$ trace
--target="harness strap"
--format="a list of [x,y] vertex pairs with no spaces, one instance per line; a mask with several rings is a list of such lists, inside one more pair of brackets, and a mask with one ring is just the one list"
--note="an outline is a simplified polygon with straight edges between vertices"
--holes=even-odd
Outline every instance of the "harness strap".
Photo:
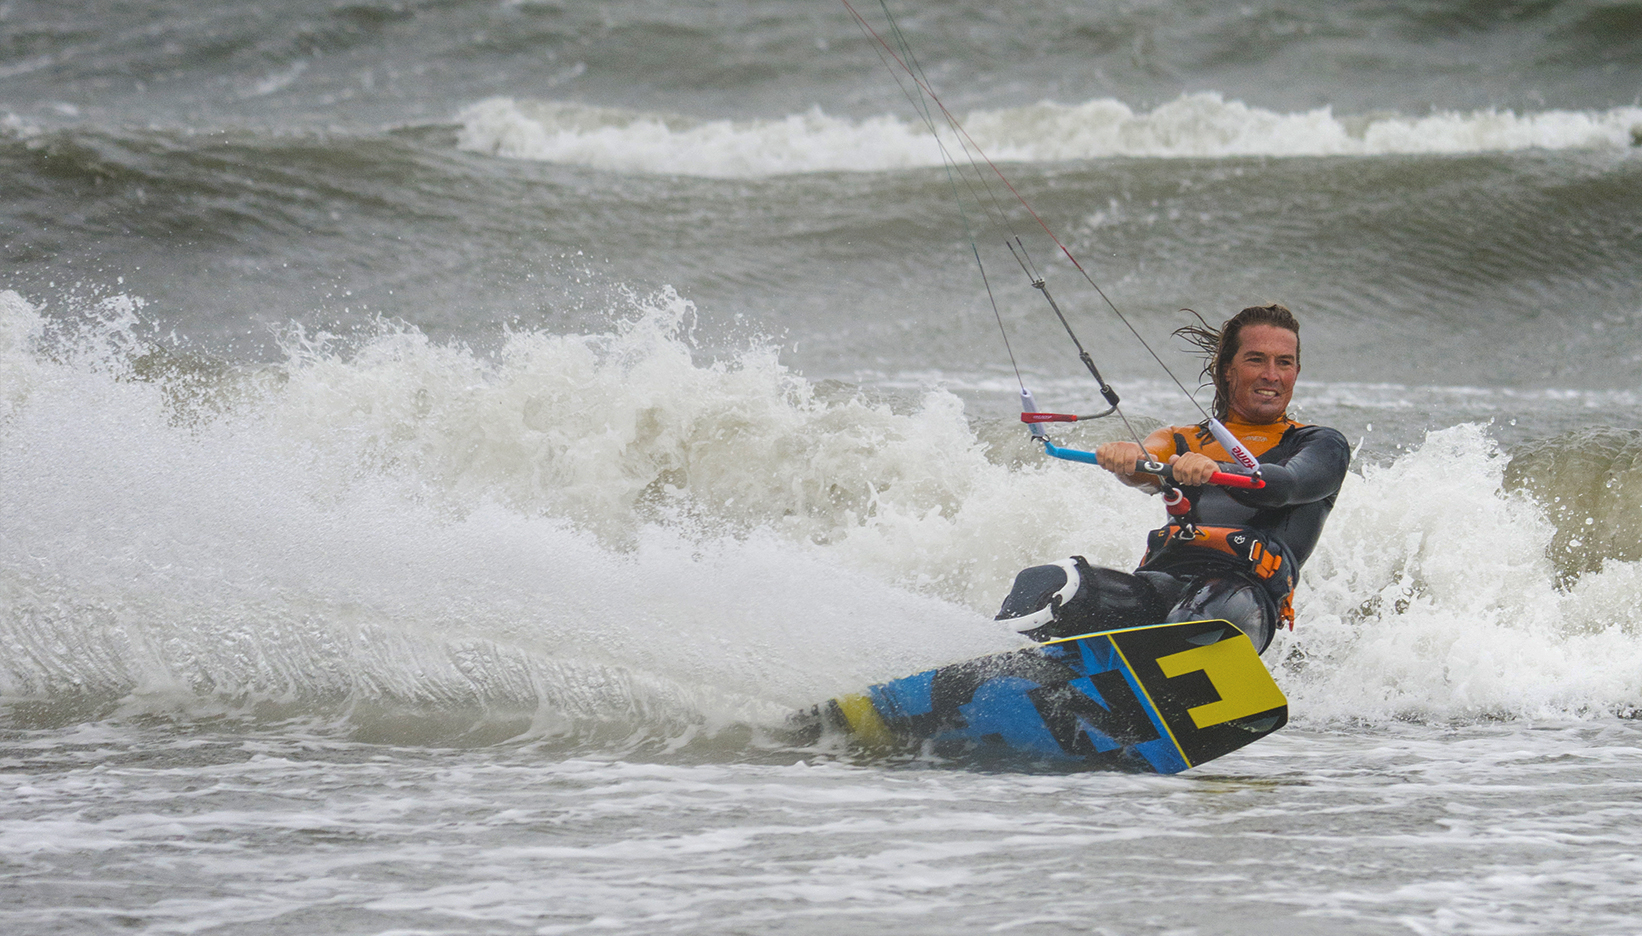
[[1190,538],[1182,538],[1183,530],[1173,524],[1153,531],[1148,535],[1147,550],[1139,569],[1143,570],[1155,562],[1162,566],[1189,555],[1190,550],[1206,549],[1226,556],[1264,586],[1276,605],[1281,618],[1292,631],[1294,622],[1293,595],[1296,583],[1292,562],[1285,552],[1259,531],[1245,527],[1215,526],[1198,526],[1192,529]]

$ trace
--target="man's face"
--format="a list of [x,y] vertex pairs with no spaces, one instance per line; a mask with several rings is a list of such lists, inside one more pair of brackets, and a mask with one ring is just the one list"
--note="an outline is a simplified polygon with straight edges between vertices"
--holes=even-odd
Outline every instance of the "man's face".
[[1269,424],[1280,418],[1287,409],[1299,371],[1298,338],[1293,331],[1267,324],[1255,324],[1243,328],[1240,333],[1240,348],[1227,372],[1229,387],[1229,407],[1232,416],[1252,424]]

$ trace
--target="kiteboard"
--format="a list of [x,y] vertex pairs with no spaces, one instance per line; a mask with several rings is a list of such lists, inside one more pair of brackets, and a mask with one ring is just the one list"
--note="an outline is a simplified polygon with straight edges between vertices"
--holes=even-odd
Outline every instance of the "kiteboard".
[[872,750],[920,750],[939,756],[999,755],[1084,764],[1091,768],[1172,774],[1227,754],[1278,730],[1287,722],[1287,700],[1262,663],[1248,636],[1226,620],[1165,623],[1090,633],[934,669],[869,688],[864,694],[840,696],[803,713],[801,721],[825,731],[842,732],[855,744]]

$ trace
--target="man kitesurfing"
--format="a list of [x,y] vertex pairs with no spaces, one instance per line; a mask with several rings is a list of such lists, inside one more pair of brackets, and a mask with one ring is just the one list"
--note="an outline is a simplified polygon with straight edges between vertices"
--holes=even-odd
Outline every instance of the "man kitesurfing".
[[831,727],[874,749],[916,748],[942,756],[1021,756],[1076,761],[1095,768],[1176,773],[1236,750],[1283,727],[1288,717],[1288,701],[1259,658],[1282,620],[1292,623],[1292,597],[1300,566],[1311,553],[1345,476],[1350,448],[1337,430],[1297,423],[1286,413],[1300,368],[1299,324],[1287,308],[1274,304],[1243,309],[1217,329],[1201,324],[1176,331],[1208,353],[1204,373],[1215,385],[1214,412],[1195,425],[1164,427],[1142,440],[1106,443],[1093,453],[1057,446],[1041,424],[1122,415],[1116,393],[1095,373],[1110,409],[1088,418],[1039,412],[1031,393],[1022,387],[1023,420],[1052,457],[1100,465],[1131,486],[1163,494],[1170,521],[1149,535],[1145,557],[1133,573],[1093,567],[1081,556],[1021,571],[997,618],[1037,643],[1030,647],[946,665],[840,696],[795,715],[791,723],[816,740]]
[[[794,716],[793,724],[806,733],[838,728],[869,748],[918,747],[944,756],[991,752],[1078,761],[1090,767],[1175,773],[1237,749],[1286,725],[1287,700],[1259,658],[1282,621],[1292,622],[1292,597],[1300,565],[1310,556],[1348,468],[1350,447],[1336,430],[1299,424],[1286,413],[1300,367],[1299,321],[1277,304],[1246,308],[1216,329],[1202,322],[1175,331],[1207,354],[1203,372],[1216,389],[1212,413],[1204,408],[934,93],[884,2],[894,47],[849,3],[843,2],[925,122],[940,150],[980,276],[1020,387],[1021,418],[1050,457],[1099,465],[1134,487],[1161,494],[1170,521],[1150,534],[1142,563],[1131,573],[1091,566],[1082,556],[1020,571],[996,618],[1035,642],[1034,646],[942,666],[828,700]],[[1142,440],[1047,285],[988,177],[1001,183],[1204,418],[1196,425],[1166,427]],[[1025,384],[965,206],[965,192],[998,231],[1033,288],[1041,293],[1096,383],[1107,407],[1087,416],[1042,412]],[[1055,445],[1044,425],[1109,417],[1120,419],[1131,439],[1087,452]]]
[[[1170,524],[1151,533],[1145,557],[1133,574],[1091,566],[1081,557],[1021,571],[997,618],[1037,641],[1158,622],[1222,619],[1235,623],[1263,653],[1280,622],[1293,623],[1292,596],[1300,568],[1314,548],[1350,463],[1350,446],[1337,430],[1295,422],[1286,413],[1300,369],[1299,323],[1287,308],[1273,304],[1243,309],[1217,329],[1191,325],[1176,332],[1207,352],[1203,373],[1215,385],[1213,416],[1258,462],[1259,488],[1222,486],[1211,481],[1233,469],[1234,456],[1216,438],[1209,423],[1159,428],[1139,444],[1124,440],[1101,445],[1094,454],[1098,464],[1130,486],[1153,492],[1177,491]],[[1084,455],[1046,443],[1052,455]]]

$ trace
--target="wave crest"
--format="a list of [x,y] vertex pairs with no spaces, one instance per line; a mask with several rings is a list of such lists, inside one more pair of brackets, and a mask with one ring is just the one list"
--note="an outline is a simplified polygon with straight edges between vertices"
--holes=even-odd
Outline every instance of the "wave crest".
[[[1145,113],[1118,100],[1100,99],[1074,105],[1045,102],[1025,107],[978,111],[963,118],[966,129],[989,156],[1000,161],[1039,162],[1113,157],[1200,158],[1478,153],[1532,149],[1622,149],[1642,142],[1642,107],[1621,107],[1603,111],[1556,110],[1521,114],[1510,111],[1439,112],[1419,117],[1388,113],[1337,118],[1329,107],[1284,115],[1206,92],[1186,95]],[[819,109],[769,120],[709,120],[558,102],[491,98],[469,106],[458,115],[461,148],[503,157],[585,166],[605,171],[738,178],[825,171],[881,171],[942,165],[941,151],[921,125],[884,115],[857,121],[829,116]],[[963,151],[957,139],[945,139],[949,153]]]

